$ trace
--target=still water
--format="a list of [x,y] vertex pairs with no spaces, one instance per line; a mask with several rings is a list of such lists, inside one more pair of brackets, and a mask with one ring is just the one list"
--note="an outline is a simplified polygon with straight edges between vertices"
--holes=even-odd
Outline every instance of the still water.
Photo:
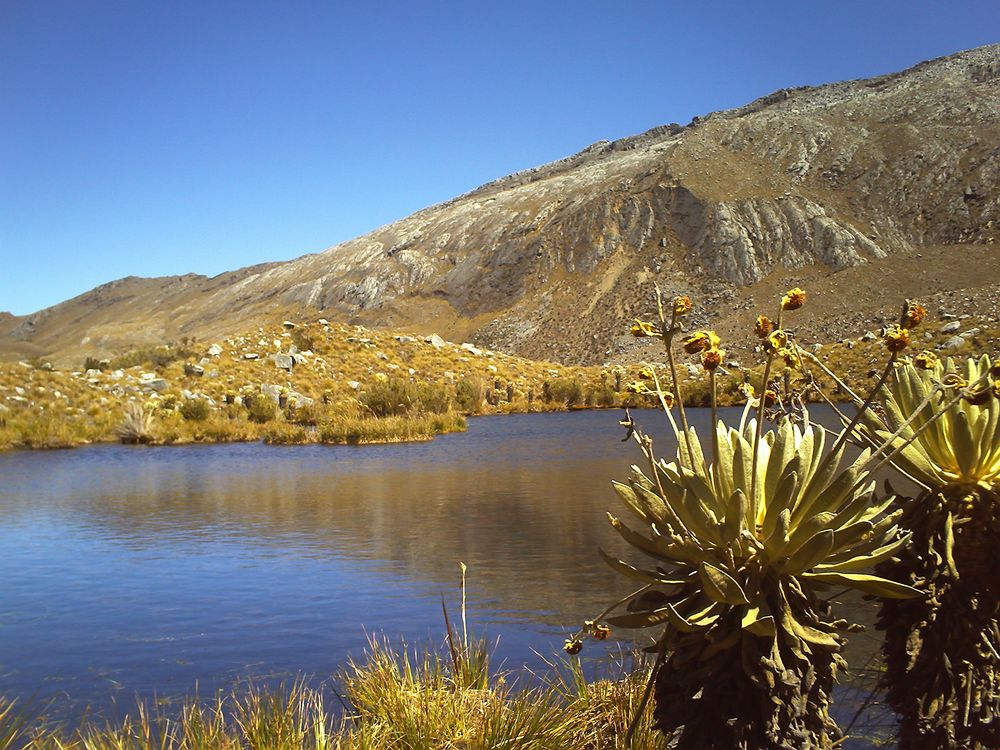
[[[598,559],[597,546],[624,553],[623,544],[606,523],[605,511],[622,512],[609,481],[624,478],[640,456],[633,442],[622,443],[621,412],[610,410],[472,419],[467,433],[444,436],[427,443],[356,447],[277,447],[249,444],[157,448],[101,446],[62,452],[14,452],[0,455],[0,695],[53,698],[62,706],[117,714],[140,699],[212,692],[246,678],[329,677],[351,657],[361,658],[370,634],[421,644],[440,644],[443,632],[442,596],[457,619],[459,562],[468,564],[469,615],[476,632],[500,639],[496,650],[508,666],[545,667],[539,655],[559,653],[564,637],[628,587]],[[665,453],[671,445],[661,414],[649,410],[638,417]],[[855,636],[855,651],[871,650],[872,636]],[[696,424],[709,421],[704,413],[693,416]]]

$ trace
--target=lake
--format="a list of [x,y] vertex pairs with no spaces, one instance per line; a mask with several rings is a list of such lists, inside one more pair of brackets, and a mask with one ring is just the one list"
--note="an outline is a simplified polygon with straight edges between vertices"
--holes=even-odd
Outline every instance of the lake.
[[[0,695],[51,699],[74,716],[85,709],[118,716],[141,699],[212,693],[248,678],[276,679],[307,675],[320,682],[363,653],[368,636],[382,634],[397,642],[441,645],[444,631],[441,600],[446,598],[453,621],[459,618],[459,563],[468,564],[469,617],[476,632],[498,640],[497,652],[507,665],[544,669],[541,655],[560,653],[563,639],[630,586],[599,559],[597,546],[624,553],[624,545],[607,524],[605,511],[623,512],[610,483],[642,458],[633,442],[621,443],[620,410],[471,418],[467,433],[442,436],[431,442],[365,447],[213,445],[160,448],[97,446],[58,452],[8,452],[0,457]],[[645,410],[637,415],[665,453],[672,443],[661,413]],[[874,649],[874,635],[852,636],[851,664],[861,664]],[[694,412],[693,423],[708,424],[706,412]]]

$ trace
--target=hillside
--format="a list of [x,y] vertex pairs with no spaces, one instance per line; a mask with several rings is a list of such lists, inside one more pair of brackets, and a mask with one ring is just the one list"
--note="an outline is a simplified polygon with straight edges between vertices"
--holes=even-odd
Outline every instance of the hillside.
[[195,336],[203,340],[287,317],[319,314],[348,323],[432,333],[535,359],[592,364],[642,355],[625,335],[628,319],[649,311],[653,281],[670,293],[690,293],[699,304],[695,324],[709,320],[725,334],[743,326],[757,313],[754,306],[785,284],[808,284],[816,302],[805,311],[800,326],[821,341],[860,334],[894,313],[903,295],[931,295],[947,311],[975,300],[979,315],[995,315],[1000,281],[997,245],[1000,223],[1000,44],[923,63],[903,72],[867,80],[781,90],[738,109],[699,117],[687,126],[666,125],[637,136],[592,145],[572,157],[504,178],[312,256],[242,269],[211,278],[193,275],[152,279],[126,278],[24,318],[0,317],[0,355],[8,359],[41,356],[77,365],[85,355],[105,357],[135,346]]

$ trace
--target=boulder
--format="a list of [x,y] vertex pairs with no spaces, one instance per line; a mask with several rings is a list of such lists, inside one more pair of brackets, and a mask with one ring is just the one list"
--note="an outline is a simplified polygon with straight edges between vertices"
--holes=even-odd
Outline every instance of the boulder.
[[285,320],[282,324],[285,330],[291,331],[297,327],[295,323],[291,322],[292,321]]
[[954,349],[962,346],[967,342],[960,336],[952,336],[937,346],[941,349]]
[[259,354],[251,352],[243,353],[243,360],[254,360],[259,359]]
[[272,357],[277,368],[291,372],[294,366],[295,361],[291,355],[277,354]]
[[223,348],[218,344],[212,344],[207,351],[208,356],[213,357],[219,356],[223,352]]
[[424,341],[430,344],[435,348],[438,349],[444,348],[446,342],[437,334],[432,334],[424,338]]
[[201,365],[197,365],[189,363],[185,363],[184,370],[185,375],[189,376],[202,377],[205,371]]
[[941,333],[953,333],[957,331],[961,328],[961,323],[958,321],[953,321],[948,323],[941,328]]
[[476,356],[482,356],[482,350],[481,350],[470,343],[462,343],[460,348]]
[[142,387],[145,389],[151,390],[159,393],[167,390],[168,384],[166,380],[162,378],[153,378],[155,379],[142,381]]
[[347,381],[347,385],[353,390],[358,391],[361,387],[361,383],[357,381],[351,380],[352,381]]

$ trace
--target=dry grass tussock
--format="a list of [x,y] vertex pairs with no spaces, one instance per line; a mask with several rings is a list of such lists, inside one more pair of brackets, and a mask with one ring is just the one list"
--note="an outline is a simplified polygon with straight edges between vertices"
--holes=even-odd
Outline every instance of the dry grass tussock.
[[[624,736],[639,704],[648,674],[642,663],[611,681],[586,682],[577,659],[554,663],[529,686],[519,686],[511,673],[493,673],[488,648],[481,642],[457,643],[455,648],[419,652],[373,640],[365,661],[349,664],[336,683],[339,700],[299,682],[273,689],[253,688],[208,700],[191,699],[170,713],[142,707],[118,723],[91,723],[72,730],[50,723],[42,716],[8,701],[0,701],[0,748],[35,750],[455,750],[462,748],[482,750],[615,750],[623,747]],[[648,709],[640,720],[632,748],[666,748],[665,741],[652,730]]]

